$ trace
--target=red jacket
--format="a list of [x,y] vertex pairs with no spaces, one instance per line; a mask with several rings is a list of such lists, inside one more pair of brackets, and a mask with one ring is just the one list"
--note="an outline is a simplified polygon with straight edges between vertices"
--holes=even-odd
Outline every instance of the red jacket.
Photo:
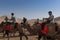
[[10,24],[6,24],[5,29],[6,30],[10,30],[10,26],[11,28]]
[[48,27],[49,26],[45,25],[44,26],[43,30],[40,31],[44,34],[46,34],[47,33]]

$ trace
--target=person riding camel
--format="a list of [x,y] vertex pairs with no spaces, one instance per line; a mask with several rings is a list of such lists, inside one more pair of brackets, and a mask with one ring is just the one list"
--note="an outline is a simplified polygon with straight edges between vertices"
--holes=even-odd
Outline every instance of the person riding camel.
[[24,16],[23,19],[23,23],[26,23],[27,20]]
[[50,11],[48,12],[49,16],[49,19],[48,17],[46,23],[51,23],[49,22],[54,23],[54,14],[53,16],[52,11]]
[[37,18],[33,25],[34,29],[36,34],[38,34],[38,32],[40,28],[40,20],[38,19]]
[[52,15],[52,11],[49,11],[48,14],[49,14],[49,18],[45,18],[48,20],[46,21],[45,22],[43,18],[43,22],[41,23],[41,27],[40,31],[38,35],[38,40],[40,40],[40,39],[43,35],[44,40],[46,40],[46,35],[48,28],[48,26],[46,24],[50,23],[51,21],[53,24],[54,20],[54,16]]
[[53,16],[52,11],[47,12],[49,13],[49,18],[48,19],[52,22],[54,22],[54,14]]
[[23,25],[26,26],[27,22],[27,18],[23,17]]
[[39,24],[39,21],[41,20],[37,19],[34,24]]
[[40,24],[40,20],[38,18],[36,22],[37,26],[37,28]]
[[6,24],[8,21],[8,17],[6,15],[5,20]]
[[16,20],[14,16],[14,13],[11,13],[11,18],[12,24],[15,24]]
[[40,26],[40,21],[41,20],[37,19],[34,24],[37,28],[38,27]]

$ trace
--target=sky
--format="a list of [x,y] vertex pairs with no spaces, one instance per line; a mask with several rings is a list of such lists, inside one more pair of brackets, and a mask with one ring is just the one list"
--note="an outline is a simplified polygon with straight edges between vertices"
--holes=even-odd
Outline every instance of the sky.
[[0,0],[0,16],[8,15],[6,16],[11,15],[12,11],[14,13],[16,17],[21,18],[26,17],[28,19],[37,19],[37,18],[41,19],[45,17],[45,18],[49,16],[48,13],[48,11],[52,11],[52,12],[54,16],[55,17],[56,17],[60,16],[60,0]]

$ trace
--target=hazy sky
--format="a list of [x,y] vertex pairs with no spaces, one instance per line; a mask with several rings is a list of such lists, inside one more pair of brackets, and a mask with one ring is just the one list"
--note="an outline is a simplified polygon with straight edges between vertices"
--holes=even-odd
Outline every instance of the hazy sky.
[[50,9],[53,13],[53,14],[55,17],[60,16],[60,0],[0,0],[0,16],[6,15],[10,15],[12,12],[15,13],[15,16],[20,18],[25,17],[29,19],[34,18],[35,19],[36,18],[40,18],[40,19],[44,17],[48,17],[48,11],[50,11]]

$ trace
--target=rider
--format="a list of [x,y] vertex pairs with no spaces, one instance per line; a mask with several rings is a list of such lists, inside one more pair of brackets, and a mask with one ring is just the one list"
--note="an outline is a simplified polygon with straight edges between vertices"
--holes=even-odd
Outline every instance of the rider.
[[26,26],[27,22],[27,18],[23,17],[23,25]]
[[16,20],[14,16],[14,13],[11,13],[11,18],[12,24],[15,24]]
[[23,19],[23,23],[26,23],[27,20],[24,16]]
[[39,21],[41,20],[37,19],[34,24],[39,24]]
[[40,20],[38,18],[36,23],[38,24]]
[[53,16],[52,11],[50,11],[48,12],[49,16],[49,17],[46,23],[50,23],[50,22],[54,23],[54,14]]
[[53,16],[52,11],[47,12],[49,13],[49,18],[48,19],[52,22],[54,22],[54,14]]
[[51,21],[53,24],[54,20],[54,16],[52,15],[52,11],[50,11],[48,12],[49,16],[49,17],[47,21],[43,21],[41,25],[41,29],[39,33],[38,40],[40,40],[40,39],[43,35],[44,39],[45,39],[48,27],[46,24],[50,23]]
[[5,20],[6,24],[8,21],[8,17],[6,15]]

